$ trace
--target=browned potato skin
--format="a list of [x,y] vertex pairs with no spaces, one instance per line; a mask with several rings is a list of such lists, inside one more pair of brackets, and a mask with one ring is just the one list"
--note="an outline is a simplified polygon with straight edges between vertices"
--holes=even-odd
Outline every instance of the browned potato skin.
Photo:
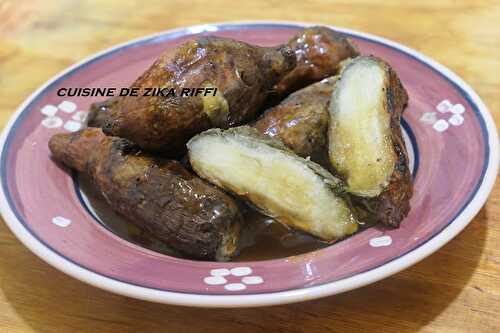
[[109,115],[111,109],[114,108],[117,102],[117,98],[114,97],[109,99],[102,102],[98,102],[94,103],[90,106],[90,110],[87,119],[87,127],[94,127],[99,128],[103,127]]
[[[124,139],[104,135],[100,129],[89,128],[75,133],[54,135],[49,142],[49,146],[55,159],[81,172],[86,172],[114,210],[138,226],[150,232],[171,247],[193,258],[202,259],[228,259],[217,256],[222,240],[222,236],[232,232],[238,237],[242,218],[236,204],[228,195],[189,172],[178,161],[159,159],[139,152],[137,146]],[[234,253],[224,253],[229,256]]]
[[296,52],[297,64],[295,68],[290,72],[276,85],[275,89],[278,96],[283,96],[320,80],[336,74],[338,65],[345,59],[358,56],[359,53],[356,47],[350,40],[342,34],[326,27],[317,26],[306,28],[290,39],[287,45]]
[[[255,118],[260,107],[275,84],[296,65],[295,55],[289,47],[283,46],[272,48],[254,46],[241,42],[220,37],[204,36],[186,42],[176,49],[163,53],[148,70],[133,83],[131,87],[140,89],[138,97],[128,96],[119,98],[115,107],[111,108],[103,128],[105,134],[127,138],[147,150],[160,151],[176,155],[183,149],[187,140],[194,135],[212,127],[230,127],[247,122]],[[204,111],[202,97],[160,97],[142,96],[145,87],[172,87],[178,92],[183,88],[199,88],[207,84],[218,88],[217,94],[224,97],[228,105],[228,115],[221,122],[212,122]]]
[[337,77],[330,77],[293,93],[290,95],[279,104],[267,110],[263,115],[253,126],[261,133],[273,137],[279,138],[284,144],[298,155],[304,158],[309,157],[315,162],[330,169],[330,164],[328,158],[327,136],[329,119],[328,105]]
[[393,227],[398,227],[403,219],[407,216],[410,210],[410,202],[413,192],[413,185],[411,173],[409,167],[408,155],[402,134],[400,122],[404,110],[408,103],[408,95],[396,73],[389,65],[379,58],[373,57],[387,71],[388,75],[388,80],[386,83],[387,111],[391,116],[390,121],[391,137],[397,158],[394,170],[390,178],[387,188],[378,196],[374,198],[359,197],[353,196],[353,202],[357,205],[366,209],[369,215],[375,215],[374,221]]
[[398,157],[395,167],[387,188],[378,198],[376,211],[378,220],[389,226],[398,227],[401,221],[408,215],[410,208],[410,199],[413,193],[413,185],[411,173],[409,167],[408,155],[402,134],[400,122],[402,114],[408,102],[408,95],[396,73],[390,66],[386,64],[389,75],[388,89],[387,90],[388,110],[391,115],[391,136],[395,151]]

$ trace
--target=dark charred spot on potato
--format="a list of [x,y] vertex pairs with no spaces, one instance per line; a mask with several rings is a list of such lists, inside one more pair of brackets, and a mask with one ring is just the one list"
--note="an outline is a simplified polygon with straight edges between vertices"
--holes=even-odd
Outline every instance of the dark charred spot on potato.
[[128,155],[139,154],[141,151],[139,147],[134,143],[128,140],[124,139],[122,140],[120,140],[120,148],[123,153],[123,154]]
[[[390,207],[386,207],[385,212],[385,216],[389,217],[389,218],[393,216],[394,209],[393,209]],[[392,219],[388,220],[390,221],[389,225],[393,225],[393,221]]]
[[[279,50],[285,59],[294,59],[295,57],[296,51],[294,50],[290,47],[286,46],[283,46],[279,48]],[[293,62],[295,61],[291,60],[289,60]]]
[[107,120],[106,119],[102,127],[103,132],[108,135],[113,134],[114,130],[115,121],[110,119]]
[[160,196],[157,200],[159,206],[163,208],[167,207],[172,203],[173,197],[169,196]]
[[387,100],[388,110],[391,114],[394,112],[394,97],[392,89],[389,89],[383,88],[383,91],[386,91],[386,96]]
[[396,153],[398,157],[395,167],[398,172],[404,173],[407,169],[407,160],[406,156],[404,152],[398,144],[395,144],[394,146]]
[[248,75],[246,71],[240,71],[239,74],[241,79],[244,84],[248,86],[252,86],[254,83],[251,79],[251,75]]
[[212,232],[214,228],[214,225],[212,223],[208,222],[206,223],[204,223],[200,224],[200,228],[201,232],[206,233]]
[[406,164],[404,160],[405,159],[399,159],[395,166],[397,170],[398,171],[402,173],[406,171]]

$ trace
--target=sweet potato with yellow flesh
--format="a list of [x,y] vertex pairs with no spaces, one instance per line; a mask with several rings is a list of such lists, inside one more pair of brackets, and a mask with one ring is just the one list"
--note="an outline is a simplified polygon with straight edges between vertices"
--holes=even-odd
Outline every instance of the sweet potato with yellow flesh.
[[78,132],[54,135],[48,143],[54,158],[77,171],[87,173],[94,184],[112,208],[119,214],[141,228],[146,230],[173,249],[179,251],[192,258],[204,259],[226,260],[236,253],[242,219],[235,201],[225,193],[186,170],[179,162],[155,157],[140,152],[137,147],[128,140],[104,135],[99,128],[89,128]]
[[193,170],[201,177],[220,187],[244,198],[267,215],[284,224],[311,234],[326,241],[333,241],[353,233],[357,230],[357,223],[350,211],[348,204],[342,195],[343,184],[319,165],[296,155],[278,140],[266,137],[247,125],[223,131],[219,129],[208,130],[192,138],[188,143],[188,155]]
[[368,210],[376,215],[377,220],[392,226],[398,226],[410,209],[409,201],[412,194],[412,181],[408,163],[407,153],[401,131],[400,118],[408,99],[408,95],[393,69],[379,58],[362,56],[355,59],[344,66],[336,83],[329,107],[330,116],[329,135],[329,157],[334,168],[346,181],[348,191],[357,197],[357,201],[365,205]]

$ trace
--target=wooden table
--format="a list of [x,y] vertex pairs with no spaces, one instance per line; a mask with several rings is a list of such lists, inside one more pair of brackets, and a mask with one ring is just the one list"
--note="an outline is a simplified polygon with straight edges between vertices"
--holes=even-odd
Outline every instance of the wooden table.
[[[0,332],[239,332],[418,332],[500,332],[500,186],[497,184],[488,202],[471,224],[456,238],[435,254],[407,270],[372,285],[340,295],[305,303],[254,309],[212,310],[188,308],[149,303],[115,295],[92,287],[67,276],[44,263],[26,249],[12,234],[4,224],[0,222]],[[496,122],[500,123],[500,3],[496,1],[443,1],[431,0],[399,2],[385,0],[383,5],[368,1],[248,1],[243,4],[233,1],[155,1],[127,2],[119,0],[105,1],[0,1],[0,124],[4,124],[21,102],[38,86],[64,68],[97,51],[137,37],[172,28],[210,22],[245,20],[296,20],[336,25],[368,32],[395,40],[427,54],[459,74],[480,94],[492,112]]]

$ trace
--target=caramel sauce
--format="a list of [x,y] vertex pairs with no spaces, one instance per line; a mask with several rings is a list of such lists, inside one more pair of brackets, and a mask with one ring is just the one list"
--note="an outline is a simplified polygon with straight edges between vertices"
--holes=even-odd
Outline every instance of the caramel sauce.
[[[251,261],[275,259],[306,253],[328,246],[328,244],[308,235],[295,231],[252,209],[248,209],[244,214],[245,225],[242,231],[239,248],[239,254],[233,257],[231,261]],[[103,226],[118,236],[130,242],[153,251],[180,258],[188,258],[172,249],[149,233],[140,229],[128,221],[116,214],[95,189],[87,177],[79,176],[78,180],[81,192],[86,199],[88,205]]]

